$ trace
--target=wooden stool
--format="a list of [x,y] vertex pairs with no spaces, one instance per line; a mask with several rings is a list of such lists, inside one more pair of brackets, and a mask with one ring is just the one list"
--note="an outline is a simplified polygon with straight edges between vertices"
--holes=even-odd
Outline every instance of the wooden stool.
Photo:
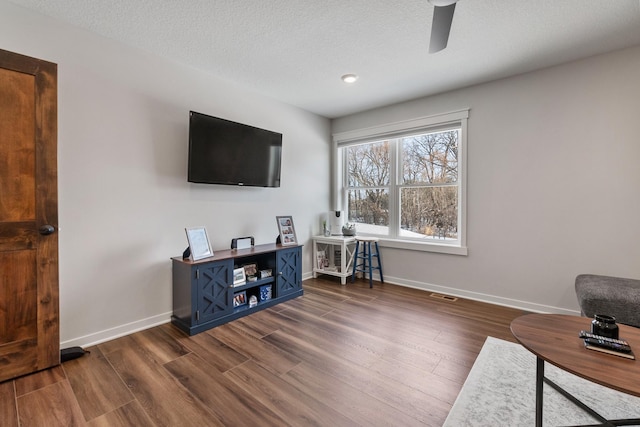
[[[356,241],[355,256],[353,264],[352,282],[354,282],[357,272],[363,272],[363,278],[368,272],[370,287],[371,289],[373,287],[372,276],[373,270],[378,270],[380,275],[380,281],[384,283],[378,245],[378,238],[372,237],[356,237]],[[376,258],[377,266],[373,267],[373,258]],[[360,253],[360,246],[362,246],[362,253]],[[376,253],[371,249],[375,248],[375,252]]]

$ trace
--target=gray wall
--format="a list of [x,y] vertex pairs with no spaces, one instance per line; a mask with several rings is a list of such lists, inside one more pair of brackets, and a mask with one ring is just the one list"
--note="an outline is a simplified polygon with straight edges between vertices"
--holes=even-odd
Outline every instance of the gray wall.
[[539,71],[337,119],[332,122],[332,132],[337,133],[470,107],[468,127],[468,257],[392,249],[382,251],[385,279],[392,282],[541,311],[574,313],[579,309],[573,287],[576,274],[591,273],[640,278],[640,165],[640,84],[640,46]]
[[[306,244],[312,232],[318,232],[319,217],[329,206],[330,125],[329,120],[248,91],[231,83],[61,23],[0,0],[0,48],[58,63],[59,115],[59,189],[61,346],[84,345],[105,340],[169,320],[172,308],[170,257],[180,255],[187,245],[184,227],[203,226],[207,228],[214,250],[228,248],[233,237],[253,235],[257,244],[274,242],[278,233],[275,216],[292,214],[299,240]],[[276,189],[226,187],[186,183],[189,109],[283,133],[282,186]],[[311,266],[311,244],[304,247],[303,269],[309,274]]]

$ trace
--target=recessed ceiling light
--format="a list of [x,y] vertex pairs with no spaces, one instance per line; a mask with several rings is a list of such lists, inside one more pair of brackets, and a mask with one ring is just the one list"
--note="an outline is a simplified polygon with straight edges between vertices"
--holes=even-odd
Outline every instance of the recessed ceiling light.
[[354,74],[346,74],[341,77],[341,79],[346,83],[354,83],[359,78],[358,75]]

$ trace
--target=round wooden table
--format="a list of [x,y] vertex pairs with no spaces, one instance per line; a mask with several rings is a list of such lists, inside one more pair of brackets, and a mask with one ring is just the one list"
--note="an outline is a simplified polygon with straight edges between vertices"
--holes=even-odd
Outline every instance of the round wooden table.
[[[552,314],[528,314],[515,319],[511,324],[511,330],[515,338],[526,348],[537,356],[536,397],[536,426],[542,426],[542,388],[544,382],[553,387],[575,403],[607,425],[630,425],[630,421],[640,423],[640,419],[634,420],[606,420],[562,389],[544,376],[544,362],[551,363],[559,368],[596,383],[631,395],[640,396],[640,362],[638,361],[586,349],[578,333],[582,330],[590,331],[591,318]],[[634,353],[640,354],[640,329],[620,324],[620,338],[628,341]]]

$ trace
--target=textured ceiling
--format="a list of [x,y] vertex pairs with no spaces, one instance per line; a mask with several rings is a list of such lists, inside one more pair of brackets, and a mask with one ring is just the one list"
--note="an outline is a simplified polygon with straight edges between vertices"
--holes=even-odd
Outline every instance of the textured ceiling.
[[[206,71],[269,96],[329,118],[334,118],[377,107],[538,69],[605,52],[640,44],[640,0],[458,0],[447,49],[435,54],[427,54],[433,7],[425,0],[112,0],[10,0],[15,3],[110,38]],[[345,73],[356,73],[361,77],[355,84],[347,85],[339,79]]]

